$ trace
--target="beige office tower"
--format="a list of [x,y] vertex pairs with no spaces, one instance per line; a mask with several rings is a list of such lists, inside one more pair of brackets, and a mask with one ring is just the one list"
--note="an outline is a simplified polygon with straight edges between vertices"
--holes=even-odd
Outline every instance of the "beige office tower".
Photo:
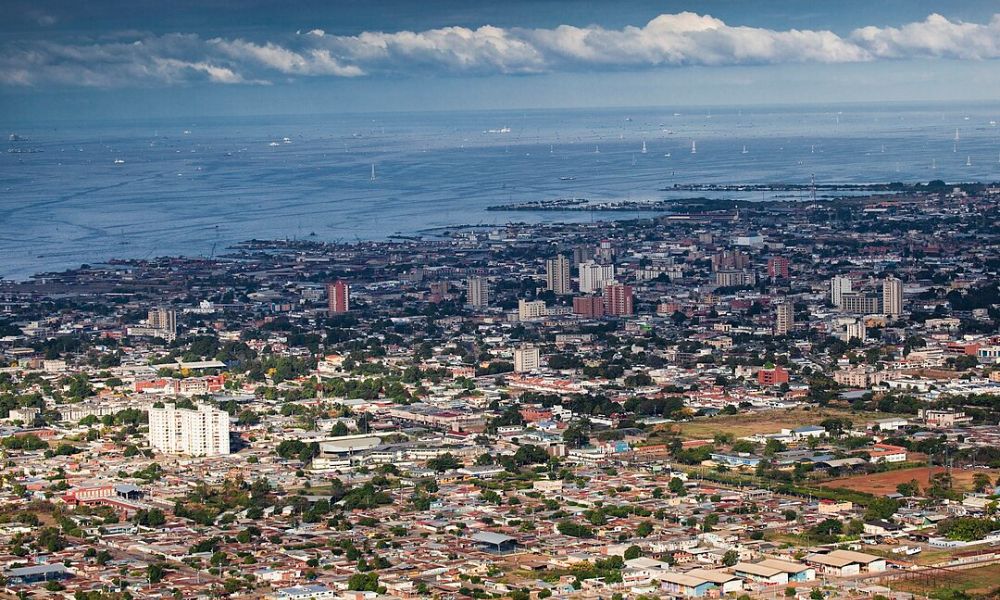
[[538,347],[526,345],[522,345],[514,350],[514,368],[515,372],[520,373],[535,371],[539,369],[540,365],[540,352]]
[[570,274],[570,262],[564,255],[560,254],[553,259],[546,260],[546,279],[547,289],[552,291],[558,295],[566,295],[572,293]]
[[518,314],[519,320],[523,321],[540,318],[547,315],[546,305],[543,300],[530,301],[523,299],[519,299],[518,306]]
[[896,317],[902,314],[903,298],[903,285],[901,280],[893,276],[889,276],[883,282],[882,288],[883,304],[883,312],[888,315]]
[[787,335],[794,327],[794,308],[792,304],[788,302],[782,302],[776,305],[775,335]]
[[157,308],[148,311],[147,320],[149,328],[154,329],[159,331],[164,339],[171,341],[176,338],[176,313],[174,310],[165,308]]
[[471,276],[467,278],[467,304],[474,308],[482,308],[489,306],[489,291],[488,282],[485,277],[477,276]]

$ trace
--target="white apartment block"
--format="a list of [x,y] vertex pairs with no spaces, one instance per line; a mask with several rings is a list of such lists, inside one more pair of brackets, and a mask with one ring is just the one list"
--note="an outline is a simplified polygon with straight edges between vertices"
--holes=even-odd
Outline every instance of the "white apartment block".
[[195,409],[176,408],[172,403],[161,408],[153,407],[149,408],[149,442],[154,451],[170,454],[180,454],[192,456],[208,456],[225,455],[230,453],[229,435],[229,414],[207,405],[200,405]]
[[882,290],[883,294],[883,312],[893,317],[898,316],[902,313],[903,301],[903,285],[901,280],[891,276],[886,278],[883,282]]
[[613,264],[598,264],[592,261],[579,264],[579,288],[581,293],[594,293],[602,290],[606,284],[614,280],[615,274],[615,269]]
[[539,318],[547,316],[546,303],[542,300],[529,301],[524,299],[519,299],[518,308],[518,318],[522,321]]
[[843,294],[852,292],[852,282],[848,277],[840,276],[834,276],[830,282],[830,296],[831,302],[834,306],[839,307],[842,305],[842,298]]

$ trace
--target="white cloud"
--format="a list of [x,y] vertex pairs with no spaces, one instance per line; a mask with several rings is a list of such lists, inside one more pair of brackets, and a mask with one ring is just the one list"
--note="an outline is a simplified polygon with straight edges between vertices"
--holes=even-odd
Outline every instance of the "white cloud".
[[925,21],[908,24],[898,28],[865,27],[854,31],[850,37],[855,43],[866,48],[876,57],[887,58],[928,57],[973,60],[1000,59],[1000,14],[995,15],[988,24],[981,24],[951,21],[939,14],[931,14]]
[[363,32],[352,36],[331,35],[319,28],[273,40],[210,38],[178,33],[161,35],[135,32],[71,43],[37,42],[9,42],[0,47],[0,86],[54,85],[110,87],[144,85],[170,85],[201,81],[229,84],[267,83],[271,78],[393,76],[420,74],[526,74],[565,70],[608,69],[643,69],[697,65],[703,66],[796,63],[838,63],[925,58],[987,60],[1000,58],[1000,14],[985,24],[952,21],[936,13],[922,21],[895,27],[863,27],[843,36],[824,30],[779,30],[731,25],[711,16],[686,12],[659,16],[644,25],[612,29],[564,25],[549,29],[502,28],[486,25],[478,28],[446,27],[417,32]]

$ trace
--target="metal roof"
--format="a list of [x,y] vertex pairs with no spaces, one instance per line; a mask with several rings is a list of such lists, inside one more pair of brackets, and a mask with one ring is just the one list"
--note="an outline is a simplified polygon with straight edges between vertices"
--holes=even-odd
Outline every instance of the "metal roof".
[[492,532],[478,532],[469,537],[474,541],[494,545],[498,545],[511,542],[517,542],[515,538],[505,535]]

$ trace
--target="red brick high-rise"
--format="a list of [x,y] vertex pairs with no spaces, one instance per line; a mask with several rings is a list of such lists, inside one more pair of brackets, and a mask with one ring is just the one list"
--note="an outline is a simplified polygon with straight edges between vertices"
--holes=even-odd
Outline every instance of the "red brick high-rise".
[[789,261],[787,258],[779,256],[775,256],[768,259],[767,268],[768,276],[773,279],[778,278],[789,278]]
[[350,311],[350,286],[345,280],[339,280],[338,281],[327,284],[328,305],[328,309],[331,314],[342,314]]
[[586,317],[602,317],[605,313],[604,298],[597,296],[578,296],[573,299],[573,310],[574,314]]
[[633,289],[631,286],[619,284],[610,284],[605,287],[604,292],[604,301],[606,314],[620,316],[629,316],[634,314],[633,305]]

